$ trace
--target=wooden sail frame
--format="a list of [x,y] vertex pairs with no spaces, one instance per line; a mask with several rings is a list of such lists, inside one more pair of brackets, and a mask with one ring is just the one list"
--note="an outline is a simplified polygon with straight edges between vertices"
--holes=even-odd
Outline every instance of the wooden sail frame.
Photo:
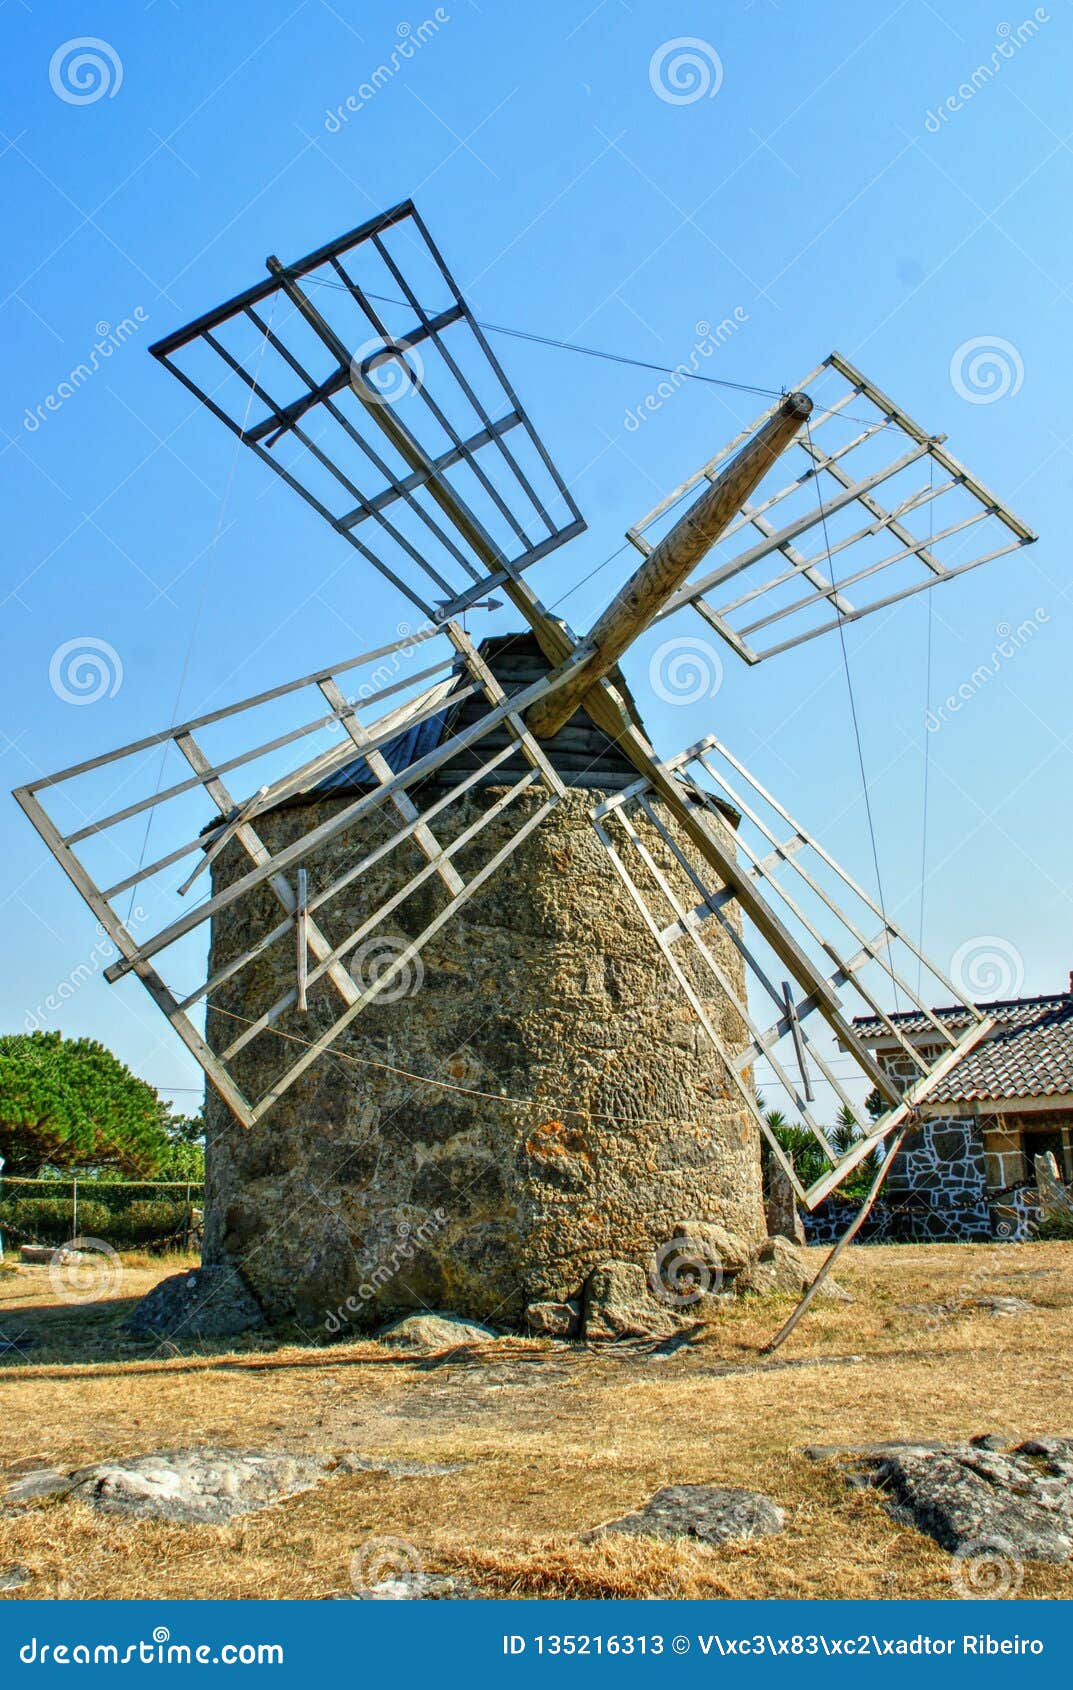
[[[155,343],[149,350],[200,402],[312,507],[366,561],[427,615],[449,617],[513,578],[586,528],[580,510],[413,203],[406,200],[289,265],[269,259],[270,276]],[[392,376],[400,391],[386,391],[380,376]]]
[[[677,782],[684,802],[719,824],[729,808],[741,818],[735,841],[744,872],[774,918],[788,925],[803,954],[824,971],[824,981],[842,1017],[834,1037],[817,1037],[817,1023],[830,1020],[809,976],[789,965],[797,990],[773,971],[771,953],[730,916],[733,890],[701,870],[686,849],[651,781],[643,779],[602,802],[592,811],[595,831],[718,1058],[727,1094],[747,1110],[785,1170],[802,1202],[812,1209],[906,1122],[940,1081],[994,1026],[830,854],[713,734],[659,765],[663,775]],[[799,1180],[747,1078],[760,1059],[770,1067],[779,1103],[787,1103],[792,1123],[808,1128],[829,1167],[807,1187]],[[882,1072],[852,1024],[859,1011],[880,1017],[914,1075],[907,1085]],[[868,976],[868,969],[928,1020],[941,1054],[932,1058],[902,1035]],[[816,1112],[811,1070],[829,1098],[850,1112],[859,1136],[844,1152],[835,1146]],[[748,1036],[732,1048],[708,1012],[697,975],[734,1008]],[[917,966],[932,988],[963,1007],[969,1026],[956,1033],[930,1009],[908,972]],[[835,1064],[851,1058],[857,1078],[879,1092],[883,1108],[874,1121]],[[746,965],[746,992],[739,992],[710,942],[714,933],[727,939]],[[697,901],[686,903],[645,839],[653,830],[690,885]],[[758,1001],[774,1009],[774,1019],[766,1023],[752,1005]]]
[[[119,953],[104,973],[110,983],[135,973],[243,1126],[256,1123],[313,1060],[328,1052],[353,1019],[382,995],[436,934],[542,822],[563,796],[565,786],[520,716],[527,704],[569,678],[546,678],[508,698],[461,627],[454,622],[310,674],[25,785],[14,796]],[[216,1052],[193,1016],[223,984],[251,966],[273,945],[296,950],[293,985]],[[273,1033],[321,981],[342,1003],[328,1029],[300,1042],[304,1049],[259,1098],[247,1095],[236,1074],[235,1059],[254,1038]],[[281,907],[277,923],[260,929],[240,953],[193,983],[177,986],[174,971],[191,963],[180,947],[191,936],[206,949],[210,922],[219,914],[264,887]],[[356,948],[384,933],[404,901],[434,880],[440,883],[441,907],[367,984],[354,978],[347,963]],[[289,844],[271,851],[258,831],[258,818],[298,799],[326,793],[325,781],[360,765],[360,783],[336,798],[327,816],[319,804]],[[408,841],[424,856],[426,863],[352,928],[345,907],[365,874]],[[355,825],[394,809],[395,831],[325,883],[310,872],[318,849]],[[88,858],[142,817],[155,823],[155,855],[149,861],[131,859],[128,873],[105,875]],[[196,872],[178,880],[191,861],[203,872],[231,844],[243,850],[249,865],[177,914],[188,892],[201,889]],[[429,723],[443,725],[437,744],[396,770],[384,754],[405,735]],[[438,836],[449,811],[479,790],[483,807],[461,827],[452,819],[446,843]],[[155,752],[177,751],[188,774],[161,785]],[[208,748],[206,735],[238,723],[236,749],[224,757]],[[190,803],[209,798],[219,814],[216,823],[190,831]],[[519,748],[528,767],[491,790],[490,778]],[[256,768],[258,785],[235,797],[224,777]],[[302,717],[296,725],[262,738],[264,719],[276,724],[281,706]],[[474,721],[456,730],[451,717],[467,699],[485,706]],[[136,925],[120,910],[140,895],[151,914]],[[53,812],[64,802],[80,823],[65,831]],[[437,785],[436,773],[452,762],[457,766],[450,786]],[[507,742],[494,752],[483,743],[505,727]],[[327,916],[346,930],[333,940],[321,924]],[[273,780],[261,779],[266,758],[279,767]],[[320,715],[308,718],[309,694],[322,706]],[[311,757],[300,752],[327,738],[328,744]],[[410,695],[404,704],[383,710],[401,691]],[[439,643],[440,656],[429,663],[431,640]]]
[[[722,536],[715,565],[681,586],[662,606],[660,620],[689,605],[749,664],[758,663],[957,577],[1036,540],[1036,534],[948,450],[943,436],[932,436],[842,354],[834,351],[796,386],[815,401],[812,419],[793,444],[804,460],[789,480],[774,472]],[[728,456],[777,413],[779,400],[626,531],[628,540],[646,557],[657,546],[662,527],[679,502],[718,477]]]

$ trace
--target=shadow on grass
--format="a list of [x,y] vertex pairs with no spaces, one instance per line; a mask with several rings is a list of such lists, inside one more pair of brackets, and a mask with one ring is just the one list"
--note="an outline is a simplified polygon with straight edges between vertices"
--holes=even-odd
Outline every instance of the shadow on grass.
[[[292,1327],[257,1331],[235,1338],[133,1337],[125,1325],[153,1281],[146,1274],[146,1284],[128,1296],[107,1295],[84,1303],[55,1289],[47,1267],[19,1264],[0,1270],[0,1377],[29,1368],[89,1365],[269,1351],[289,1345],[310,1343],[307,1335]],[[190,1270],[198,1264],[186,1256],[134,1260],[123,1263],[128,1270],[159,1269],[158,1278]]]

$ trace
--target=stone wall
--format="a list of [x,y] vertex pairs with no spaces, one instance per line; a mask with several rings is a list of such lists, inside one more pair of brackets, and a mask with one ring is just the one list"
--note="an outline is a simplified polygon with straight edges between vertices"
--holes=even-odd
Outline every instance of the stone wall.
[[[249,1133],[211,1091],[208,1106],[206,1260],[237,1263],[268,1312],[314,1327],[367,1326],[420,1303],[510,1324],[530,1301],[574,1296],[592,1268],[611,1257],[644,1263],[684,1220],[718,1221],[750,1243],[764,1237],[758,1136],[747,1113],[731,1096],[718,1060],[593,832],[588,813],[599,794],[573,790],[519,851],[425,947],[411,996],[368,1007]],[[293,933],[215,991],[206,1034],[218,1051],[294,982]],[[246,1095],[258,1097],[301,1050],[286,1039],[314,1040],[343,1009],[335,989],[315,985],[305,1015],[290,1011],[235,1058]],[[407,843],[360,880],[361,894],[332,901],[317,917],[336,944],[425,861]],[[218,913],[211,935],[215,971],[280,919],[272,894],[260,890]],[[311,895],[387,836],[388,824],[375,816],[332,840],[308,861]],[[323,800],[259,818],[258,829],[274,851],[329,815],[336,801]],[[433,876],[386,924],[388,936],[412,938],[449,896]],[[497,793],[465,795],[436,822],[437,835],[447,844]],[[728,1000],[712,1001],[712,976],[697,972],[696,984],[729,1044],[743,1043],[744,1029]],[[694,903],[684,874],[654,830],[636,817],[648,846],[685,901]],[[507,835],[503,818],[488,826],[480,857],[457,859],[463,876],[487,859]],[[217,859],[213,883],[222,887],[249,865],[234,845]],[[740,955],[728,938],[708,940],[726,973],[742,988]],[[415,1083],[390,1067],[449,1082],[455,1091]],[[471,1096],[473,1091],[535,1101],[533,1108]],[[529,794],[512,807],[514,825],[539,802]]]
[[982,1138],[987,1186],[993,1191],[1004,1191],[1025,1180],[1030,1175],[1022,1149],[1019,1127],[1007,1125],[1001,1117],[990,1116],[981,1120]]
[[914,1216],[912,1236],[920,1240],[985,1240],[992,1236],[982,1139],[975,1118],[946,1117],[926,1120],[918,1129],[908,1134],[897,1154],[886,1184],[887,1200],[894,1207],[911,1197]]
[[[988,1241],[995,1233],[985,1176],[983,1143],[974,1117],[929,1120],[907,1136],[892,1165],[880,1200],[875,1204],[858,1237],[862,1243]],[[819,1244],[833,1242],[848,1228],[861,1204],[835,1195],[811,1214],[803,1215],[808,1242]]]
[[1060,1141],[1061,1149],[1058,1159],[1060,1177],[1073,1178],[1073,1136],[1069,1110],[1019,1110],[1013,1099],[1000,1113],[981,1117],[988,1183],[992,1190],[1003,1190],[1034,1178],[1034,1157],[1044,1136]]

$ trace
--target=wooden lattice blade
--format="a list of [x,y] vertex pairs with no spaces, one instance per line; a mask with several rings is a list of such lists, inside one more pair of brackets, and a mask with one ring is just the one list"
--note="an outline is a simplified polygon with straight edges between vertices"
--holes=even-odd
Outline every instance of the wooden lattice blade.
[[582,515],[412,202],[406,201],[289,265],[270,259],[270,276],[156,343],[150,350],[200,401],[412,603],[441,620],[520,577],[521,571],[585,529]]
[[137,975],[239,1120],[247,1126],[261,1119],[369,1006],[390,998],[429,942],[504,865],[558,804],[566,789],[519,713],[569,679],[569,665],[507,696],[461,627],[451,623],[305,676],[29,784],[15,796],[117,949],[106,979]]
[[[724,536],[715,554],[664,606],[663,617],[690,605],[749,663],[756,663],[963,574],[1034,541],[1038,536],[946,448],[945,437],[930,434],[841,354],[833,353],[797,386],[814,400],[814,414],[792,449],[797,459],[773,470]],[[685,499],[714,479],[741,442],[776,413],[773,406],[629,529],[627,538],[645,554],[657,543]]]
[[[909,1119],[943,1077],[991,1029],[991,1024],[870,896],[713,735],[673,758],[657,764],[631,788],[607,799],[593,812],[596,831],[708,1037],[726,1090],[747,1109],[809,1208],[822,1201]],[[878,1017],[893,1043],[900,1068],[878,1062],[854,1022]],[[744,997],[734,986],[705,935],[728,937],[744,963],[747,985]],[[748,1034],[732,1048],[705,1006],[713,997],[731,1002]],[[905,1038],[896,1016],[904,1001],[931,1028],[931,1043]],[[926,1002],[937,993],[963,1012],[963,1026],[955,1031]],[[662,863],[640,833],[635,815],[662,840]],[[767,1116],[775,1109],[784,1139],[797,1152],[796,1165]],[[733,845],[726,847],[727,812],[738,817]],[[694,822],[687,837],[681,823],[686,815]]]

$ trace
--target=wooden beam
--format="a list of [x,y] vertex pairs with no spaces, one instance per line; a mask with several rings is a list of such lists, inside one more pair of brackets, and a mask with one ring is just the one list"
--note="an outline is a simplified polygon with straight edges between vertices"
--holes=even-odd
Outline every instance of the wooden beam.
[[296,1002],[298,1010],[303,1012],[307,1011],[308,950],[308,881],[307,870],[301,866],[296,872],[297,888],[297,902],[295,919],[296,941]]
[[789,446],[812,411],[812,401],[803,393],[789,394],[778,409],[648,555],[591,630],[584,643],[592,647],[592,655],[567,686],[529,710],[528,725],[538,737],[551,738],[584,702],[586,693],[613,668],[619,658],[652,621],[734,519],[779,455]]
[[[430,496],[463,537],[479,560],[493,575],[505,571],[508,577],[501,584],[502,590],[529,623],[547,660],[558,667],[574,657],[578,644],[562,620],[551,615],[521,578],[512,574],[502,554],[471,509],[452,488],[410,430],[357,372],[350,380],[354,394],[412,471],[419,475]],[[292,271],[270,256],[266,265],[309,324],[344,368],[349,367],[350,352],[294,280]],[[482,596],[491,583],[487,580],[476,585]],[[541,551],[534,547],[531,559]]]
[[691,801],[686,788],[662,765],[642,732],[630,722],[615,690],[606,679],[600,679],[585,698],[585,707],[594,722],[613,740],[646,779],[677,823],[753,922],[754,926],[809,996],[838,1039],[854,1055],[863,1073],[892,1105],[900,1095],[891,1079],[872,1057],[843,1013],[836,993],[760,893],[749,872],[740,865],[735,848],[723,844],[697,804]]

